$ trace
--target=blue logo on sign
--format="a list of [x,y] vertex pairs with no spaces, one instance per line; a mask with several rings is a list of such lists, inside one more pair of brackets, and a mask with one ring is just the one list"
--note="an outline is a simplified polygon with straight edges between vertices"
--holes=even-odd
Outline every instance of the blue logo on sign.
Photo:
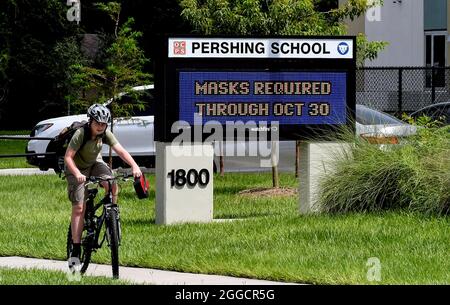
[[338,45],[337,49],[339,53],[339,54],[344,55],[346,55],[348,53],[349,49],[349,45],[347,43],[343,42],[342,42]]

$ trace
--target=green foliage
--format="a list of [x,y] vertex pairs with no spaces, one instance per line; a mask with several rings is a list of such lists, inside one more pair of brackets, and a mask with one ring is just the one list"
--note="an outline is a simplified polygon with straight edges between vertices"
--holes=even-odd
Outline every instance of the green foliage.
[[107,13],[111,19],[115,22],[119,19],[120,14],[121,10],[121,6],[120,3],[114,2],[109,2],[105,4],[103,3],[95,3],[94,5],[102,11]]
[[[353,19],[365,13],[367,9],[382,3],[382,1],[350,0],[340,7],[323,12],[318,9],[321,1],[305,0],[275,0],[271,1],[261,0],[181,0],[180,4],[183,10],[182,15],[184,19],[190,22],[195,32],[208,35],[219,34],[240,35],[346,35],[345,19]],[[387,44],[383,42],[368,42],[364,35],[360,34],[357,39],[358,57],[358,65],[362,65],[365,59],[374,60],[376,56]]]
[[[51,107],[61,109],[60,103],[63,99],[64,94],[56,76],[60,71],[54,71],[56,58],[53,51],[56,43],[64,37],[74,35],[78,31],[75,24],[68,22],[66,18],[67,7],[65,1],[52,0],[19,1],[9,0],[1,0],[0,5],[0,121],[2,126],[9,128],[29,128],[42,116],[48,118],[52,111]],[[13,116],[9,116],[5,114],[21,111],[25,105],[29,112],[23,116],[23,120],[14,120]]]
[[444,121],[445,117],[442,117],[442,120],[435,120],[432,118],[425,115],[420,116],[415,119],[403,112],[402,116],[402,120],[406,122],[411,125],[419,126],[423,127],[434,128],[442,127],[445,125]]
[[360,32],[357,37],[357,66],[360,67],[364,66],[365,60],[373,60],[377,58],[378,53],[384,49],[389,43],[382,41],[368,41],[365,35]]
[[336,158],[334,172],[325,176],[321,184],[321,191],[320,205],[324,212],[338,212],[342,213],[351,211],[366,212],[395,209],[402,209],[421,212],[426,214],[445,215],[450,214],[450,126],[439,128],[418,128],[416,135],[403,139],[400,145],[384,145],[380,147],[360,138],[356,139],[347,138],[347,142],[354,143],[351,149],[351,155],[345,158]]
[[[323,35],[329,33],[323,26],[326,21],[323,15],[316,13],[314,5],[314,1],[309,0],[303,1],[281,0],[268,1],[254,0],[209,0],[205,1],[189,0],[181,0],[181,7],[183,8],[182,15],[186,20],[190,22],[196,31],[203,34],[208,34],[275,35],[303,34],[308,35],[319,34]],[[332,32],[336,29],[329,29]]]
[[2,50],[0,50],[0,81],[5,81],[7,78],[6,74],[6,70],[8,66],[10,56],[9,51],[10,50],[6,48]]
[[53,83],[56,91],[62,95],[61,99],[65,99],[68,103],[68,112],[70,115],[71,111],[70,106],[76,102],[77,91],[74,87],[72,81],[75,77],[76,71],[70,67],[87,65],[92,62],[83,53],[80,47],[80,42],[74,35],[63,39],[57,42],[56,43],[52,51],[52,56],[53,60],[51,63],[51,68],[53,72]]
[[[120,12],[120,4],[112,2],[106,5],[101,3],[97,5],[100,9],[109,14],[116,25],[114,36],[110,45],[105,48],[104,61],[98,66],[92,65],[85,65],[78,63],[71,66],[73,73],[71,80],[73,85],[80,89],[85,94],[79,94],[75,100],[74,105],[83,112],[91,103],[101,103],[112,97],[116,100],[120,92],[129,92],[131,96],[137,97],[139,93],[130,91],[133,86],[146,84],[150,81],[151,75],[143,71],[144,67],[149,61],[145,56],[143,50],[139,47],[138,40],[143,34],[132,29],[134,21],[133,18],[129,18],[125,23],[119,26]],[[118,103],[113,101],[110,105],[113,116],[131,116],[134,109],[142,109],[146,106],[138,99],[128,103]],[[68,97],[73,99],[73,95]]]

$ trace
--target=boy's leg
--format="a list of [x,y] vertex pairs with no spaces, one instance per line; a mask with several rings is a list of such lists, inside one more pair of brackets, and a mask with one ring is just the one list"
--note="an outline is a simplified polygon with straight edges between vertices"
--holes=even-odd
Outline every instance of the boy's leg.
[[72,233],[72,240],[74,244],[80,244],[81,242],[81,235],[83,230],[84,222],[85,203],[83,202],[78,202],[72,205],[71,225]]
[[[71,225],[72,239],[73,243],[77,248],[81,241],[81,237],[83,229],[84,223],[85,203],[86,189],[84,183],[78,183],[76,179],[73,175],[70,174],[66,177],[68,185],[68,193],[69,199],[72,204],[71,219]],[[87,174],[86,173],[82,171],[83,174]]]

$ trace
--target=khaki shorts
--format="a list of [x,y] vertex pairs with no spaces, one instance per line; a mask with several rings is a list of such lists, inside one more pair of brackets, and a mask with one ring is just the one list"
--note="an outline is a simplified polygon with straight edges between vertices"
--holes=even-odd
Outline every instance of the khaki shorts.
[[[69,199],[72,203],[73,206],[81,202],[84,202],[87,197],[87,188],[85,187],[85,183],[78,183],[74,175],[67,170],[67,175],[66,177],[68,185],[68,195]],[[98,161],[93,165],[89,168],[79,171],[88,178],[91,176],[100,176],[105,177],[112,176],[112,170],[108,167],[106,163]]]

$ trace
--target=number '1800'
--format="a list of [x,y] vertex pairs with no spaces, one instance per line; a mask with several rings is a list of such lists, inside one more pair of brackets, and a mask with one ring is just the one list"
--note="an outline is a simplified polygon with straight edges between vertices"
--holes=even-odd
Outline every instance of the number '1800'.
[[177,186],[178,187],[184,187],[186,184],[190,187],[194,187],[198,184],[201,188],[207,186],[210,180],[210,172],[206,169],[201,169],[199,172],[195,169],[191,169],[187,171],[183,169],[176,170],[172,170],[167,174],[170,179],[170,183],[171,187]]

